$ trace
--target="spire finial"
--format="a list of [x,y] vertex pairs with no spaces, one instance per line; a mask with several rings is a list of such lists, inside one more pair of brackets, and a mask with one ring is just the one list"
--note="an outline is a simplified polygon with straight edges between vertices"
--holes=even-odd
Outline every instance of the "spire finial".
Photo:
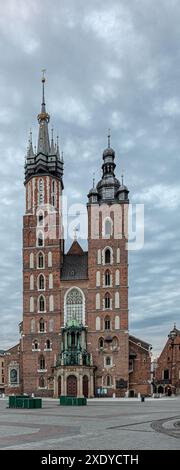
[[176,329],[176,321],[174,324],[174,329]]
[[76,227],[75,226],[73,230],[74,234],[74,241],[78,240],[77,239],[77,236],[78,228]]
[[46,80],[45,76],[46,70],[44,67],[42,70],[42,80],[41,78],[42,84],[42,106],[44,105],[45,107],[45,98],[44,85]]
[[54,129],[52,125],[51,132],[51,141],[53,144],[54,136]]
[[93,188],[95,188],[95,172],[93,172]]
[[111,131],[109,127],[108,132],[108,148],[110,148],[111,144]]
[[121,177],[121,182],[123,186],[124,183],[124,169],[123,167]]

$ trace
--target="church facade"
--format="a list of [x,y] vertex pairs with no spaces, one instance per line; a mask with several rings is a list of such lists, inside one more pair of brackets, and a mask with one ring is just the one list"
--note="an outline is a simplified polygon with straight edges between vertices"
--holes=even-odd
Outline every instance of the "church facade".
[[50,143],[48,126],[50,117],[46,110],[44,92],[45,78],[42,77],[42,100],[41,111],[38,116],[39,132],[37,150],[34,150],[31,137],[29,143],[25,166],[26,209],[23,221],[23,320],[20,326],[20,344],[6,352],[6,393],[24,393],[42,396],[55,396],[64,395],[93,397],[98,395],[119,396],[136,395],[137,393],[150,394],[150,345],[129,335],[128,322],[128,216],[129,192],[126,186],[115,177],[115,152],[111,147],[109,134],[108,145],[102,155],[102,178],[88,193],[87,207],[88,227],[88,251],[84,251],[75,236],[69,251],[65,252],[62,203],[63,185],[63,158],[60,154],[58,142],[54,143],[53,134]]

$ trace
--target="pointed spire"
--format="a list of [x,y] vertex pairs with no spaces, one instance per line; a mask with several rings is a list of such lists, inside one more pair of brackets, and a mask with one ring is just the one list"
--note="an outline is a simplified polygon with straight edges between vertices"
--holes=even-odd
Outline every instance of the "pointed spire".
[[41,153],[47,156],[50,152],[50,145],[49,140],[48,125],[50,118],[49,114],[46,112],[45,99],[45,69],[43,69],[42,72],[42,80],[41,78],[42,84],[42,97],[41,112],[38,116],[39,128],[38,145],[37,150],[37,154]]
[[27,153],[27,158],[31,158],[34,157],[34,152],[32,142],[32,132],[30,128],[29,141],[29,143]]
[[93,190],[95,187],[95,172],[93,172]]
[[111,146],[111,131],[109,127],[108,132],[108,148],[112,147]]
[[46,113],[45,102],[45,92],[44,88],[45,80],[45,75],[46,69],[44,69],[46,68],[42,69],[42,102],[41,111],[42,113]]
[[54,130],[52,126],[51,133],[51,142],[50,153],[51,155],[55,155],[56,153],[56,149],[54,143],[54,138],[53,134]]
[[59,137],[57,134],[57,136],[56,140],[57,138],[56,143],[56,153],[59,160],[60,158],[59,143]]

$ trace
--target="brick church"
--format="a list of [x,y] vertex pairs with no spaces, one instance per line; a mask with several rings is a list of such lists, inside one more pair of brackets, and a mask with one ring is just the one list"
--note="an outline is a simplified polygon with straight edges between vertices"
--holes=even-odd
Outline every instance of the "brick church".
[[102,156],[102,178],[88,193],[87,207],[88,227],[88,251],[84,251],[78,242],[76,229],[74,239],[68,252],[65,249],[62,205],[63,185],[63,158],[60,153],[58,141],[54,143],[53,134],[50,142],[48,126],[50,117],[46,110],[44,89],[46,79],[42,77],[42,100],[41,111],[38,117],[39,129],[37,149],[33,148],[31,136],[25,163],[25,178],[26,206],[23,221],[23,320],[20,325],[20,343],[8,350],[5,355],[6,370],[5,393],[24,393],[42,396],[55,396],[64,395],[93,397],[98,395],[117,396],[136,396],[139,392],[147,395],[151,394],[150,365],[150,345],[128,333],[128,274],[127,219],[129,199],[129,192],[126,186],[115,177],[115,151],[111,148],[110,135],[108,137],[108,145]]

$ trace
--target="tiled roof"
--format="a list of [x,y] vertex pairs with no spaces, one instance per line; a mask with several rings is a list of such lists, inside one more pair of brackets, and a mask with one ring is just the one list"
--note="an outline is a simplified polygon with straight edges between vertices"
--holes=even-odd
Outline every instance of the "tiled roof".
[[88,254],[89,253],[85,252],[84,253],[80,255],[76,254],[67,254],[64,256],[63,265],[61,271],[61,280],[74,280],[87,279],[88,277]]

